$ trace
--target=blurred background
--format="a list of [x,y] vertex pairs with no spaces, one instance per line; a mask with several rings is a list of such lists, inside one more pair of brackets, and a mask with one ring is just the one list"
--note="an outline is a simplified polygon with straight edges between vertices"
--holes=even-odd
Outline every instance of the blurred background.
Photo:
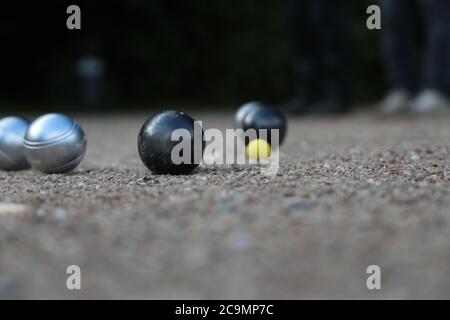
[[[181,104],[202,108],[221,107],[226,108],[253,99],[279,103],[293,96],[295,89],[295,51],[288,23],[288,9],[286,0],[192,0],[188,1],[168,0],[137,0],[79,1],[45,0],[2,4],[0,20],[1,59],[0,106],[2,110],[31,110],[36,111],[62,107],[69,110],[115,110],[147,108],[164,104]],[[349,0],[344,2],[348,9],[352,43],[349,70],[354,103],[360,105],[368,104],[380,98],[387,89],[381,60],[380,31],[370,31],[366,29],[367,7],[375,1]],[[66,29],[66,7],[74,3],[81,7],[82,30],[71,30]]]

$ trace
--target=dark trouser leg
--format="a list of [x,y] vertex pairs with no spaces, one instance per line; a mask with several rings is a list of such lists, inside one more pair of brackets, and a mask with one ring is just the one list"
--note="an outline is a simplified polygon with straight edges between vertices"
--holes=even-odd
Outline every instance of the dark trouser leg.
[[387,71],[390,83],[393,88],[400,89],[404,89],[411,92],[415,91],[416,83],[416,55],[417,49],[414,37],[413,26],[411,22],[412,9],[411,8],[413,0],[380,0],[382,15],[383,43]]
[[312,17],[319,44],[319,56],[321,60],[322,70],[322,86],[325,99],[327,103],[327,111],[334,112],[344,111],[348,108],[349,102],[349,91],[350,71],[351,67],[347,58],[348,52],[349,37],[347,28],[346,1],[340,0],[314,0]]
[[311,8],[316,0],[289,0],[289,20],[293,35],[296,50],[298,58],[297,65],[297,75],[299,96],[302,101],[299,101],[298,104],[308,105],[316,101],[320,97],[319,84],[319,78],[322,72],[320,65],[318,56],[316,38],[316,31],[311,19]]
[[427,19],[426,46],[426,58],[424,72],[424,86],[425,88],[438,90],[445,93],[448,89],[448,74],[450,70],[450,0],[421,0],[424,6]]

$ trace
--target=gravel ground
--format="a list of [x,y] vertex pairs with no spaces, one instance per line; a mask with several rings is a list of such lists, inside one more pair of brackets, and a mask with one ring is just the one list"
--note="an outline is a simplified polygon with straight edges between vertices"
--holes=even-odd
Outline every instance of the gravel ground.
[[[136,146],[137,133],[146,115],[97,117],[93,116],[77,116],[88,136],[88,153],[84,162],[74,173],[63,175],[44,175],[31,170],[17,173],[0,172],[0,298],[191,298],[239,299],[256,298],[450,298],[450,174],[449,117],[380,119],[368,114],[359,114],[336,120],[312,118],[290,120],[287,140],[281,151],[281,168],[278,176],[262,176],[257,166],[202,166],[190,176],[156,176],[147,171],[138,158]],[[205,114],[193,112],[195,117],[204,121],[204,127],[232,127],[233,114]],[[82,291],[66,290],[66,267],[73,264],[80,265],[82,272]],[[369,291],[366,287],[366,267],[373,264],[380,265],[382,272],[382,290]]]

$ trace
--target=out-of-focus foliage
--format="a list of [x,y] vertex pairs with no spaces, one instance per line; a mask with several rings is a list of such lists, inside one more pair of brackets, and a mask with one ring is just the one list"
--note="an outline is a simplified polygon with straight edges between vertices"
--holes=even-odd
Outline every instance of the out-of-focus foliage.
[[[11,101],[23,104],[29,103],[77,105],[77,82],[74,71],[75,61],[86,48],[86,43],[94,44],[107,63],[106,84],[106,102],[107,106],[144,105],[161,102],[185,103],[207,105],[224,105],[254,99],[276,102],[286,100],[294,93],[295,81],[294,68],[295,60],[292,41],[287,24],[286,1],[280,0],[141,0],[77,1],[48,0],[44,1],[16,2],[0,12],[0,33],[2,56],[0,64],[2,75],[0,91],[0,101]],[[349,67],[353,80],[354,95],[358,101],[367,101],[380,94],[384,88],[383,75],[379,45],[379,32],[366,30],[366,7],[372,2],[358,0],[344,1],[349,11],[349,23],[352,34],[352,55]],[[66,29],[66,7],[70,4],[79,4],[82,11],[82,31],[70,31]]]

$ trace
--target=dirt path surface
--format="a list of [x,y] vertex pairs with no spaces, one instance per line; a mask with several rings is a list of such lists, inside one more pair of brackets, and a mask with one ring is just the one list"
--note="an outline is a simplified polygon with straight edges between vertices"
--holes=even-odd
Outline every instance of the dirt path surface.
[[[146,116],[77,117],[88,135],[88,153],[84,162],[75,172],[65,175],[44,175],[31,170],[17,173],[0,172],[0,275],[0,298],[255,298],[450,298],[450,130],[449,117],[380,120],[368,115],[356,115],[336,120],[307,118],[289,121],[288,139],[282,149],[280,173],[272,177],[261,175],[257,166],[201,167],[190,176],[156,176],[147,171],[138,158],[136,144],[137,133]],[[203,121],[205,127],[232,127],[232,114],[202,114],[193,112],[193,116]],[[366,287],[366,268],[374,263],[382,269],[382,290],[370,292]],[[66,290],[66,267],[75,264],[82,269],[82,291]],[[13,207],[4,203],[21,204]]]

